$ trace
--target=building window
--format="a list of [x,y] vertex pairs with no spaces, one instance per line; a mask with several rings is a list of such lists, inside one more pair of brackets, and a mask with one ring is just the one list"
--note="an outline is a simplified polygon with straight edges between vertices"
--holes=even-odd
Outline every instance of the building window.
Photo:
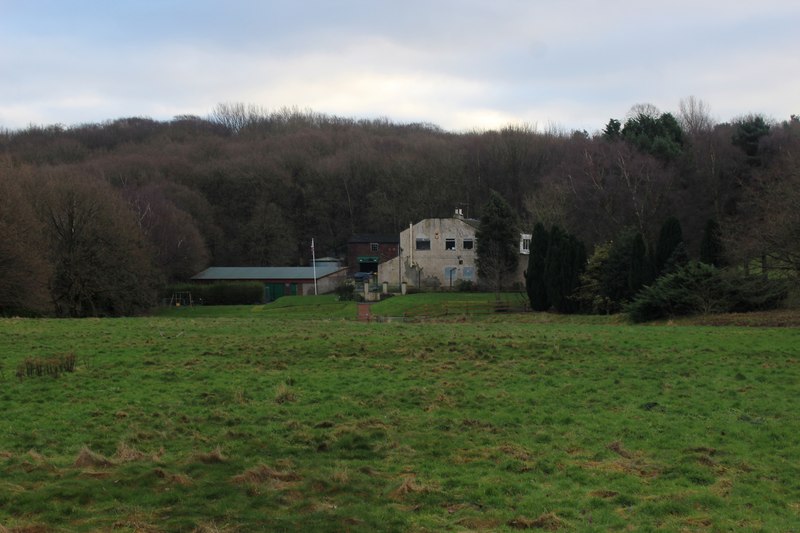
[[370,251],[374,252],[378,252],[379,248],[379,243],[370,243]]
[[456,248],[456,240],[453,238],[446,238],[445,241],[445,250],[455,250]]
[[430,250],[431,248],[431,244],[430,239],[424,238],[417,238],[416,241],[416,250]]
[[463,249],[466,250],[472,250],[474,245],[474,243],[473,239],[465,239],[463,242]]
[[531,234],[520,234],[520,254],[530,254],[530,250]]

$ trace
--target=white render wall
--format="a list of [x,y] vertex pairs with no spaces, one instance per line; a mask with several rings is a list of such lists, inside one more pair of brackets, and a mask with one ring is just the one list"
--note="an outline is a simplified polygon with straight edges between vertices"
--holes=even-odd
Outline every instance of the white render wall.
[[[423,220],[400,233],[400,257],[379,264],[378,275],[379,282],[386,282],[395,287],[404,281],[410,286],[437,287],[455,287],[459,280],[477,282],[475,227],[460,218],[435,218]],[[430,243],[430,250],[417,249],[417,239],[427,239]],[[454,249],[446,250],[447,239],[454,239]],[[472,249],[464,249],[464,241],[472,240]]]

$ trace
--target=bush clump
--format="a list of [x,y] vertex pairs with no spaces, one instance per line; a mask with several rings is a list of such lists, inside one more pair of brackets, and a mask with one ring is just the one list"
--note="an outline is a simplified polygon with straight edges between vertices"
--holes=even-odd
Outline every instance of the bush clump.
[[185,284],[169,286],[163,295],[168,301],[172,294],[179,292],[191,292],[193,303],[208,305],[250,305],[263,303],[264,295],[264,284],[260,282],[219,282],[208,284]]
[[625,309],[632,321],[638,323],[668,317],[725,312],[743,312],[778,308],[788,294],[788,286],[785,281],[744,278],[734,273],[721,270],[702,262],[690,262],[670,273],[659,278],[651,285],[644,287]]

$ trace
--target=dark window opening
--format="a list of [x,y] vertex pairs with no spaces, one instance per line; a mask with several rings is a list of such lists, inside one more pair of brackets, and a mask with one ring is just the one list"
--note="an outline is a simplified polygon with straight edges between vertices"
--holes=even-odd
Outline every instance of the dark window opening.
[[429,239],[425,239],[417,238],[416,241],[416,250],[430,250],[431,248],[431,243]]
[[448,238],[446,239],[445,240],[445,250],[455,250],[456,248],[456,242],[454,238]]
[[471,239],[465,239],[463,242],[463,249],[468,250],[469,250],[473,249],[474,243],[475,242]]

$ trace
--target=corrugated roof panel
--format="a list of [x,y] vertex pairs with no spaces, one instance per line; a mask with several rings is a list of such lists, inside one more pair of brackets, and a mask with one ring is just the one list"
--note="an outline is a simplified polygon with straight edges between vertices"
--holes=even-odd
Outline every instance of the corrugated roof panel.
[[[197,280],[287,280],[314,279],[314,267],[210,267],[194,276],[190,279]],[[317,265],[316,274],[317,279],[330,275],[345,268],[334,265]]]

